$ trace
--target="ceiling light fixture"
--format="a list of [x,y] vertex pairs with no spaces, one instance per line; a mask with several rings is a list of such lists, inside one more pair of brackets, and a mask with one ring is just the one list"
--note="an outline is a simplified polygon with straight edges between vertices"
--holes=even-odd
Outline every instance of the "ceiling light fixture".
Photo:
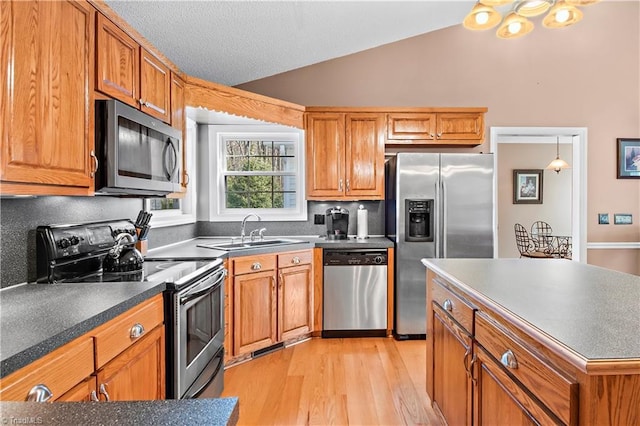
[[570,168],[569,164],[563,160],[559,158],[559,135],[557,138],[557,154],[556,159],[555,159],[545,168],[547,169],[554,170],[558,175],[561,169]]
[[[585,6],[595,3],[601,0],[516,0],[512,10],[502,21],[496,33],[497,37],[507,39],[519,37],[533,31],[534,25],[528,18],[539,16],[547,12],[542,23],[547,28],[560,28],[568,26],[580,21],[583,17],[583,12],[575,6]],[[485,30],[495,27],[502,18],[500,13],[494,8],[506,4],[513,3],[513,0],[479,0],[462,22],[464,27],[471,30]]]

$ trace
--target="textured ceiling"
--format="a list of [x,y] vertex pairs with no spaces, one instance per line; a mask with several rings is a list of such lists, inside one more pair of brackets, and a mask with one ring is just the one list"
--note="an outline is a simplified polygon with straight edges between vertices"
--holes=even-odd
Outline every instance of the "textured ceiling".
[[460,23],[475,1],[319,1],[313,0],[301,1],[190,1],[172,1],[106,0],[107,4],[188,75],[231,86],[262,78],[389,43]]

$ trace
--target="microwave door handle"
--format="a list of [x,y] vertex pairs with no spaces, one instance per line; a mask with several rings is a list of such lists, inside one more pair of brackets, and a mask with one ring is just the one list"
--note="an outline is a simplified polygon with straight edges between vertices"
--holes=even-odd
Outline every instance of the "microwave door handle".
[[[173,144],[170,138],[167,138],[163,152],[163,166],[167,180],[171,181],[175,173],[178,166],[178,158],[176,149]],[[173,166],[170,170],[168,162],[168,154],[170,148],[173,154]]]

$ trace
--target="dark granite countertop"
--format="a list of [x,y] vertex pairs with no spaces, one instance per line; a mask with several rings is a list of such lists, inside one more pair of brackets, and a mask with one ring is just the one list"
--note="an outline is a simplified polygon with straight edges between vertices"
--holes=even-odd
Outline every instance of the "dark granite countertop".
[[150,425],[159,426],[190,425],[233,425],[237,424],[239,413],[238,398],[231,398],[174,400],[141,401],[125,402],[86,402],[82,403],[72,402],[39,403],[35,402],[0,402],[0,422],[6,424],[80,425]]
[[272,237],[268,239],[284,238],[294,240],[304,241],[304,243],[247,249],[243,250],[225,251],[199,247],[198,244],[228,243],[231,237],[200,237],[149,250],[145,257],[147,259],[177,259],[186,260],[201,259],[228,258],[258,254],[272,253],[317,247],[326,248],[387,248],[394,247],[394,242],[385,237],[372,237],[362,240],[351,237],[347,240],[328,240],[322,237],[300,236],[285,236],[283,237]]
[[562,259],[422,259],[424,265],[461,287],[465,291],[499,305],[525,323],[535,328],[586,361],[599,360],[640,359],[640,276],[633,275]]
[[21,284],[0,290],[0,377],[3,377],[23,367],[153,296],[165,290],[165,284],[156,282],[114,282],[106,283]]

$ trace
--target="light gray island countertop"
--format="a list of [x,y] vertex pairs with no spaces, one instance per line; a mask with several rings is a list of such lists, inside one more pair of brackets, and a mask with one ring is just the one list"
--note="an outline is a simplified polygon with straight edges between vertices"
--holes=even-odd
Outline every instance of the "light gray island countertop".
[[437,274],[450,281],[481,302],[496,306],[508,312],[524,324],[533,327],[586,362],[602,360],[619,360],[640,361],[640,276],[633,275],[562,259],[422,259],[423,264]]

